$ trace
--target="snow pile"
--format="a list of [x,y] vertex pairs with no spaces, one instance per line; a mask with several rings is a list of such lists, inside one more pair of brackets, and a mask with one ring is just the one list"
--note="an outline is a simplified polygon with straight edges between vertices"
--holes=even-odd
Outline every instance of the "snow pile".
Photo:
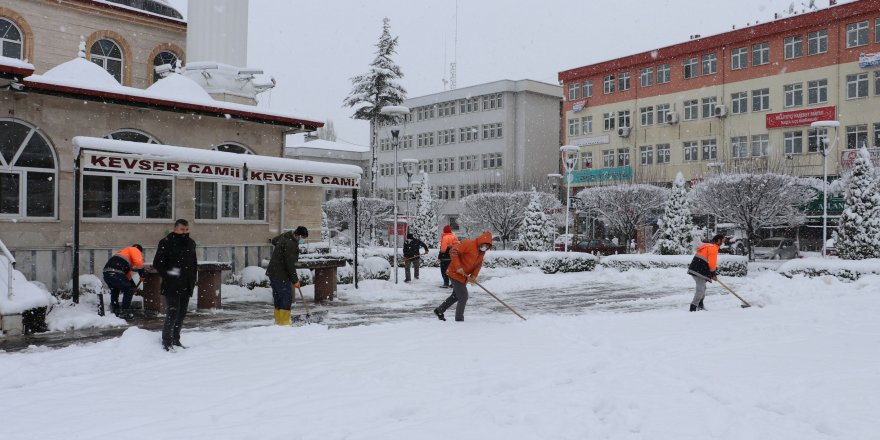
[[56,66],[41,75],[30,76],[25,80],[31,80],[37,77],[44,81],[51,82],[52,84],[79,88],[87,84],[92,89],[106,92],[125,93],[126,88],[121,85],[110,73],[98,65],[83,58],[78,57]]
[[806,258],[787,261],[778,268],[778,272],[783,275],[790,278],[796,275],[804,275],[808,277],[820,277],[829,275],[846,280],[855,280],[866,275],[880,275],[880,258],[857,260],[827,259],[818,258]]
[[35,67],[31,64],[26,62],[15,58],[5,57],[0,54],[0,66],[15,68],[20,69],[24,69],[33,71]]
[[58,304],[53,306],[51,312],[46,315],[46,324],[49,331],[70,331],[87,328],[104,328],[117,327],[126,325],[126,321],[116,316],[109,312],[109,303],[105,302],[105,306],[108,310],[103,317],[97,314],[97,300],[92,296],[87,297],[81,297],[79,304],[74,303],[70,300],[61,300]]
[[391,276],[391,264],[389,264],[387,260],[381,257],[370,257],[360,261],[359,259],[358,272],[359,280],[365,279],[380,280],[389,280]]
[[201,86],[191,79],[178,73],[173,73],[157,81],[145,90],[152,93],[155,98],[163,98],[172,101],[183,100],[187,102],[208,105],[212,105],[216,102]]
[[[587,253],[563,252],[511,251],[491,250],[486,253],[483,262],[483,267],[494,268],[519,268],[532,267],[541,268],[544,273],[590,271],[594,268],[598,260],[596,256]],[[361,255],[383,257],[388,263],[392,261],[393,253],[390,248],[373,248],[362,250]],[[422,266],[439,267],[438,250],[430,249],[428,255],[421,258]],[[403,260],[402,255],[398,252],[398,260],[401,265]]]
[[9,288],[10,284],[8,268],[8,260],[4,255],[0,255],[0,314],[7,315],[20,314],[27,310],[42,307],[47,307],[53,303],[54,299],[49,292],[28,281],[21,272],[13,269],[12,274],[12,296],[9,295]]
[[253,289],[256,287],[269,287],[269,279],[266,273],[266,269],[258,266],[246,266],[243,270],[233,277],[233,281],[238,285],[249,289]]
[[[599,264],[605,267],[613,268],[622,271],[626,271],[630,269],[667,268],[687,268],[693,259],[692,255],[665,255],[643,254],[620,254],[600,258]],[[742,277],[748,274],[748,258],[743,256],[718,255],[718,262],[717,273],[721,275]]]

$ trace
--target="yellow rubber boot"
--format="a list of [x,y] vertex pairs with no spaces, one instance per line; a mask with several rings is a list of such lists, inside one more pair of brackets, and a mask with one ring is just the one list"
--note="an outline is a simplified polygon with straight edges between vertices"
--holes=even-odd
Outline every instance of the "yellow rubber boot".
[[291,311],[289,310],[281,309],[279,310],[280,318],[280,323],[279,325],[287,326],[291,326],[292,325],[291,318]]
[[283,325],[282,322],[281,316],[282,310],[280,309],[274,309],[274,324],[277,325]]

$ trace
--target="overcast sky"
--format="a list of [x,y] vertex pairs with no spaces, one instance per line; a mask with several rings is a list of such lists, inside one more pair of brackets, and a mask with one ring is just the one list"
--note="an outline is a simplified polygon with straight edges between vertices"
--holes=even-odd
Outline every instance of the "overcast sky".
[[[456,0],[417,1],[389,0],[291,2],[287,0],[251,0],[249,15],[248,67],[262,67],[279,82],[275,89],[260,96],[261,105],[319,121],[333,120],[340,140],[366,145],[369,141],[369,123],[351,119],[352,110],[341,105],[351,89],[350,77],[366,72],[372,60],[384,17],[390,17],[392,34],[399,37],[398,55],[394,58],[405,74],[401,83],[412,97],[442,92],[455,51]],[[560,71],[686,41],[691,34],[711,35],[742,27],[749,23],[771,21],[775,12],[785,12],[793,3],[800,11],[808,1],[774,0],[618,0],[613,2],[545,0],[460,0],[458,4],[457,83],[459,88],[502,79],[531,79],[555,84]],[[186,16],[186,0],[168,0]],[[816,0],[820,8],[828,7],[828,0]]]

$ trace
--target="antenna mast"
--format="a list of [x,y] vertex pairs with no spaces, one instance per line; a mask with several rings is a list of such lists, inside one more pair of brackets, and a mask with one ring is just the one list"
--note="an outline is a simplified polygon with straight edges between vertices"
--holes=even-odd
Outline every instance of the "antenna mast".
[[457,87],[457,48],[458,26],[458,0],[456,0],[455,9],[455,28],[454,41],[453,56],[453,60],[450,64],[450,79],[449,83],[450,90],[455,90]]

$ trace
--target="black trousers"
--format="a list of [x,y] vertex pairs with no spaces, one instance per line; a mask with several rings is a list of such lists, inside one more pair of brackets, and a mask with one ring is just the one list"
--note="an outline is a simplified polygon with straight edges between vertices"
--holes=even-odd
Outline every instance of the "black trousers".
[[182,324],[187,312],[187,307],[190,299],[190,295],[165,295],[166,312],[162,335],[162,341],[165,346],[170,345],[175,342],[179,343]]
[[441,259],[440,262],[440,269],[444,284],[448,286],[450,282],[450,279],[447,274],[447,271],[451,263],[451,260],[447,260]]

